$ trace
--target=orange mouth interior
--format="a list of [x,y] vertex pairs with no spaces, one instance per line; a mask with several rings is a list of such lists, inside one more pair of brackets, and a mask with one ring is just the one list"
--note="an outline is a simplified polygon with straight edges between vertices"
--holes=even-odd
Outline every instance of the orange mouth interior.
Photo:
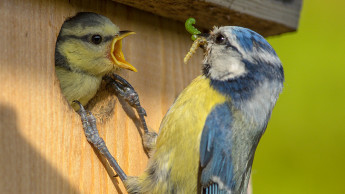
[[111,46],[111,58],[113,59],[114,63],[114,65],[118,66],[120,68],[128,69],[132,71],[137,72],[136,68],[132,66],[129,62],[126,61],[124,55],[122,51],[122,39],[127,36],[131,34],[136,34],[133,32],[126,32],[122,34],[121,34],[113,39]]

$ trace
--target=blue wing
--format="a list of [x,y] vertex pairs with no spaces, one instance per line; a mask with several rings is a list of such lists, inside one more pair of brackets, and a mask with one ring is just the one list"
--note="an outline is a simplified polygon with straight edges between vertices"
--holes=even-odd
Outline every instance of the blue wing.
[[201,189],[203,193],[212,194],[228,193],[234,186],[233,175],[233,164],[231,158],[231,134],[232,116],[230,108],[228,103],[223,103],[225,104],[218,105],[211,111],[206,120],[202,134],[201,138],[200,147],[200,159],[201,175],[200,179]]

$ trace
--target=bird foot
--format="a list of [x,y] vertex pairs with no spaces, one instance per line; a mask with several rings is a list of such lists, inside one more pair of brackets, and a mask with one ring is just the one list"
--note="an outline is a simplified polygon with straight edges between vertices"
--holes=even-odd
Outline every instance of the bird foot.
[[145,116],[147,116],[145,109],[140,105],[139,96],[131,84],[125,80],[125,79],[120,76],[116,74],[113,74],[113,78],[109,76],[106,76],[105,79],[113,88],[118,95],[125,99],[128,103],[130,105],[134,108],[135,108],[138,114],[144,131],[143,137],[143,145],[144,147],[147,151],[149,155],[150,156],[156,145],[157,133],[149,131],[146,123]]
[[145,134],[149,132],[148,129],[145,118],[145,116],[147,116],[145,109],[140,105],[139,96],[132,86],[125,79],[120,76],[116,74],[113,74],[113,78],[109,76],[106,76],[105,79],[112,87],[118,95],[125,99],[128,103],[130,105],[134,108],[135,108],[139,116]]
[[123,171],[115,159],[110,153],[104,141],[99,135],[99,133],[96,124],[96,119],[92,114],[91,112],[87,112],[80,102],[75,100],[76,101],[72,101],[80,106],[79,114],[80,114],[83,127],[85,135],[87,139],[100,153],[104,155],[109,163],[121,179],[122,180],[126,180],[127,178],[126,174]]
[[150,157],[151,157],[153,152],[151,151],[155,150],[156,142],[156,141],[158,134],[155,132],[148,132],[143,135],[143,144],[145,149],[146,149],[149,156]]

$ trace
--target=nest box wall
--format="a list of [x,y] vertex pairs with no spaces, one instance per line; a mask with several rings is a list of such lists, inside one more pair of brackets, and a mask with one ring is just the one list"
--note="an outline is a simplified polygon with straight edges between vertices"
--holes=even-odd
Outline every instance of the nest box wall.
[[[108,17],[123,30],[132,30],[138,34],[125,39],[123,50],[127,60],[138,69],[138,73],[124,71],[118,72],[132,84],[140,95],[141,103],[148,113],[147,122],[150,128],[157,131],[161,120],[179,92],[194,78],[200,74],[202,55],[200,51],[192,58],[188,65],[183,64],[183,58],[191,45],[190,35],[185,31],[183,22],[178,21],[186,19],[181,16],[174,20],[143,11],[108,0],[84,0],[80,1],[68,0],[2,0],[0,4],[0,32],[0,76],[1,80],[0,89],[0,173],[0,193],[125,193],[122,183],[114,174],[105,160],[95,152],[85,138],[79,116],[67,103],[61,93],[58,80],[55,75],[54,60],[55,41],[61,26],[65,19],[81,11],[89,11],[99,13]],[[135,112],[113,94],[104,94],[101,90],[94,110],[98,113],[98,127],[111,152],[128,175],[139,175],[145,168],[148,156],[144,153],[139,132],[139,121]],[[267,30],[267,35],[282,33],[296,29],[297,22],[292,25],[281,24],[277,21],[260,20],[262,25],[274,23],[284,26],[278,31]],[[218,25],[223,23],[202,22],[197,11],[186,14],[195,17],[202,27],[207,28],[214,24]],[[101,108],[113,103],[113,108],[103,113]],[[298,20],[299,7],[292,14]],[[237,21],[247,24],[238,14]],[[257,18],[257,16],[245,12],[247,16]],[[239,12],[228,9],[229,13],[235,14]],[[138,6],[129,0],[128,5]]]

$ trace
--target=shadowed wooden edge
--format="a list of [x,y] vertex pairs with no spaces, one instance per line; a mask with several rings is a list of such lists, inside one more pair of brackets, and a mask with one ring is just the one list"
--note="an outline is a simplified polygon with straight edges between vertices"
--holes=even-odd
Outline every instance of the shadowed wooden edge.
[[188,0],[163,0],[159,1],[147,0],[138,1],[134,0],[113,0],[154,14],[183,22],[190,17],[194,17],[197,22],[196,26],[209,30],[214,26],[218,26],[235,25],[249,28],[259,33],[264,36],[269,36],[276,35],[297,30],[302,4],[302,0],[206,0],[202,1]]

